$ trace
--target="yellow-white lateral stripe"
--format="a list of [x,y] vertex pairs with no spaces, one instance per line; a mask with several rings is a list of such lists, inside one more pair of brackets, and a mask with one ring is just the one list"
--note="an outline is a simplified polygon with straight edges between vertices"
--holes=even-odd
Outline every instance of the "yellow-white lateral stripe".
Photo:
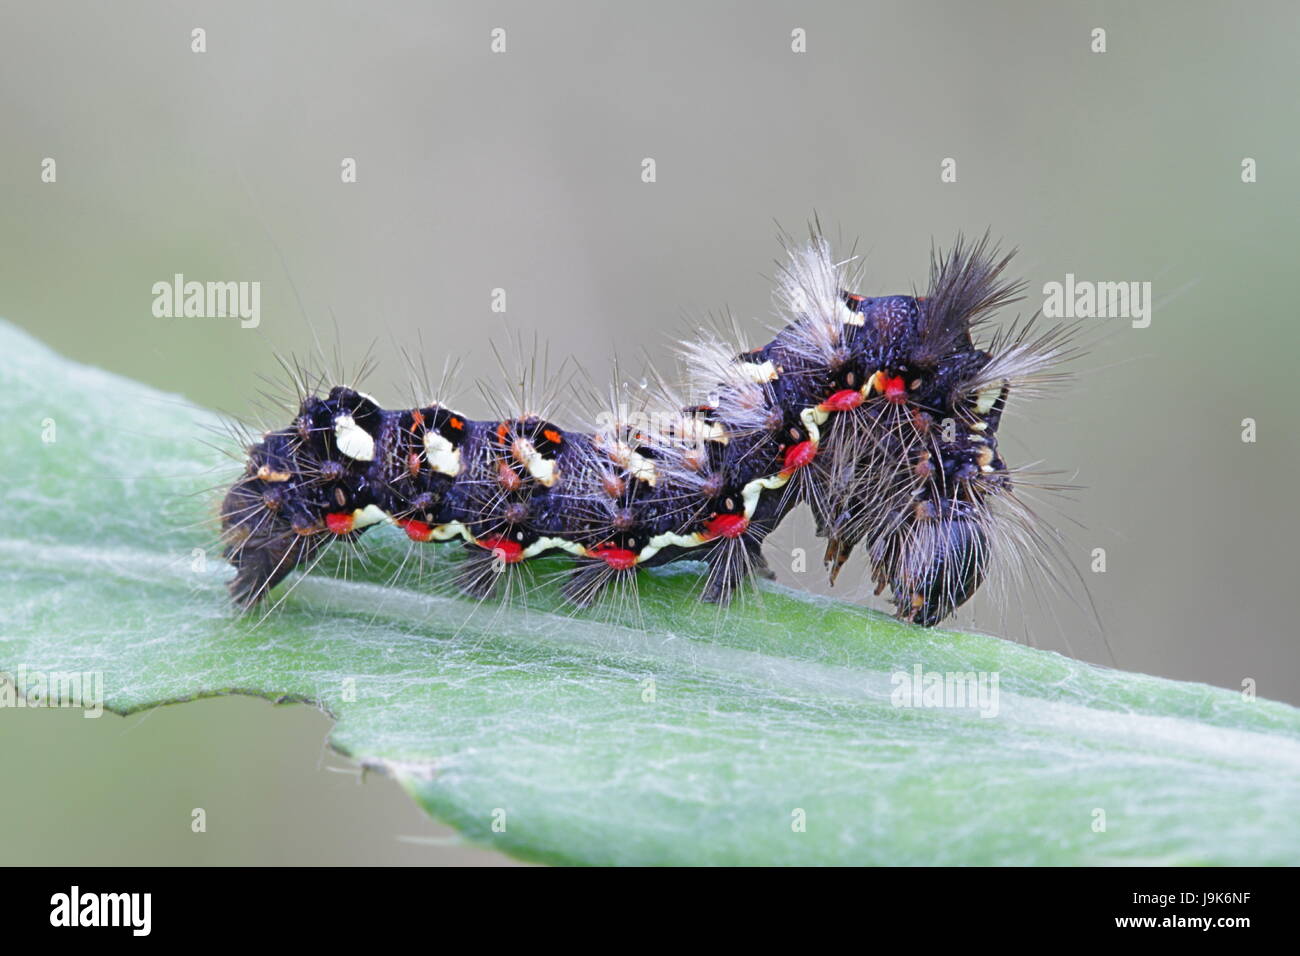
[[352,515],[354,529],[359,529],[385,522],[391,522],[389,515],[377,506],[369,503],[364,509],[355,509]]
[[820,439],[820,425],[825,423],[829,417],[829,413],[820,409],[816,405],[800,411],[800,418],[811,441],[816,445]]
[[[552,548],[557,548],[583,557],[587,552],[586,548],[579,543],[556,537],[542,537],[521,551],[522,558],[533,557]],[[477,540],[462,522],[454,521],[445,524],[430,526],[428,541],[447,541],[459,536],[468,543],[478,544]],[[364,509],[359,509],[353,512],[354,523],[357,528],[366,527],[383,522],[396,525],[395,519],[372,503]]]
[[682,535],[675,532],[669,532],[655,536],[637,555],[636,561],[639,563],[652,557],[665,547],[674,546],[685,548],[692,548],[713,539],[707,537],[697,532],[686,535]]
[[761,491],[779,489],[789,482],[790,474],[777,474],[755,479],[748,483],[742,491],[742,499],[744,503],[744,514],[747,519],[752,518],[757,506]]
[[430,540],[444,541],[452,539],[458,535],[471,544],[474,540],[468,529],[459,520],[442,525],[433,526],[430,531]]
[[521,552],[521,559],[531,558],[552,548],[558,548],[579,556],[587,555],[587,549],[579,543],[556,537],[542,537]]

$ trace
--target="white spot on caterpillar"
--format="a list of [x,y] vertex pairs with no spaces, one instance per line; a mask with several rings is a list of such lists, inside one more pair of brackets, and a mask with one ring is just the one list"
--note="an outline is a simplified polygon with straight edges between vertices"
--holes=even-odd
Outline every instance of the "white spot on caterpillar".
[[841,301],[839,305],[839,311],[841,322],[846,325],[863,326],[865,321],[865,317],[862,313],[852,309],[845,303]]
[[778,377],[778,372],[773,362],[769,360],[759,363],[748,362],[743,360],[736,363],[739,380],[760,384],[775,381]]
[[518,462],[526,467],[532,477],[548,488],[553,486],[558,478],[555,462],[547,458],[537,451],[534,445],[526,439],[518,438],[512,443],[511,453]]
[[612,461],[623,469],[634,478],[644,482],[653,487],[657,480],[657,473],[653,462],[633,450],[625,442],[614,442],[607,447],[607,453]]
[[1002,390],[1002,383],[998,383],[987,387],[977,393],[976,398],[975,411],[981,415],[987,414],[991,409],[997,400]]
[[430,466],[435,472],[449,476],[454,477],[460,473],[461,465],[461,457],[460,450],[453,445],[449,440],[435,430],[430,429],[425,432],[424,437],[425,456]]
[[727,444],[729,440],[725,427],[719,423],[712,423],[693,417],[682,417],[674,424],[673,429],[678,437],[688,440],[699,441],[713,441],[722,444]]
[[555,462],[537,453],[528,463],[528,470],[533,477],[546,487],[552,487],[559,478]]
[[357,425],[351,415],[341,415],[335,419],[334,429],[337,447],[342,454],[357,461],[373,461],[375,452],[375,444],[373,436]]

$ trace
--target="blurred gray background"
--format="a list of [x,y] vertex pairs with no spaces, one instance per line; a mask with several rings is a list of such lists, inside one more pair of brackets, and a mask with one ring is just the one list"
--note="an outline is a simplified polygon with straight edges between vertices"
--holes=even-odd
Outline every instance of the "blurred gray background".
[[[717,3],[649,3],[4,3],[0,48],[0,183],[4,212],[0,313],[62,351],[232,414],[248,415],[279,354],[310,354],[314,336],[353,366],[370,347],[380,364],[367,390],[395,404],[410,396],[403,350],[420,354],[436,376],[447,354],[465,359],[455,399],[468,414],[487,413],[475,381],[499,381],[490,345],[534,336],[605,382],[613,357],[634,368],[644,353],[667,366],[671,336],[725,307],[763,342],[778,223],[797,233],[812,214],[867,256],[868,294],[908,292],[925,281],[931,242],[986,229],[1018,247],[1032,312],[1048,280],[1152,281],[1156,306],[1150,329],[1097,321],[1075,385],[1059,399],[1020,407],[1001,433],[1008,462],[1045,461],[1085,488],[1052,512],[1087,591],[1014,595],[1006,611],[980,602],[962,622],[1112,666],[1237,688],[1249,677],[1263,696],[1300,703],[1300,657],[1295,638],[1296,468],[1296,267],[1300,156],[1300,18],[1293,3]],[[0,840],[11,863],[503,862],[499,856],[455,845],[386,779],[359,779],[324,747],[329,721],[312,710],[227,698],[92,722],[72,713],[0,711],[0,742],[8,763],[41,771],[10,775],[0,797]],[[194,280],[260,280],[263,321],[153,318],[151,285],[180,272]],[[197,791],[226,823],[219,835],[165,832],[156,822],[194,804]],[[803,519],[773,536],[773,555],[815,544]],[[823,590],[815,560],[808,574],[783,576],[795,586]],[[358,183],[339,181],[343,158],[356,158]],[[1241,182],[1242,158],[1258,161],[1258,183]],[[957,183],[939,182],[943,158],[957,160]],[[57,184],[40,182],[43,158],[57,160]],[[206,29],[207,53],[191,53],[192,28]],[[1257,419],[1258,442],[1241,442],[1244,417]],[[1095,547],[1107,549],[1107,573],[1088,568]],[[506,315],[489,310],[496,287],[507,289]],[[506,30],[506,53],[491,53],[491,30]],[[1107,30],[1105,54],[1090,52],[1095,27]],[[791,52],[793,29],[806,30],[807,53]],[[657,182],[641,182],[644,158],[656,160]]]

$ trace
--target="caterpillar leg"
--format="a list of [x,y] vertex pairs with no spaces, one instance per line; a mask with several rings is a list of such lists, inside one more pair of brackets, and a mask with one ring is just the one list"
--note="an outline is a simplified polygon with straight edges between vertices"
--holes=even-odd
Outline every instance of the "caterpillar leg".
[[831,536],[828,540],[823,560],[824,565],[828,572],[829,583],[833,586],[843,566],[849,558],[857,542]]
[[833,586],[843,566],[860,540],[862,534],[849,531],[854,525],[848,513],[840,512],[832,515],[827,504],[818,498],[812,497],[810,503],[815,523],[815,536],[826,539],[827,543],[823,558],[823,564],[828,573],[829,583]]

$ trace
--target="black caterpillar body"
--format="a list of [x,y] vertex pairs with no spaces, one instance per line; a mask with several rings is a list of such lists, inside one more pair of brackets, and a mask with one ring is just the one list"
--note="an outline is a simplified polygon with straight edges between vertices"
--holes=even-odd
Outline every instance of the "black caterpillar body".
[[805,247],[792,247],[778,277],[777,304],[785,324],[768,344],[744,353],[716,341],[690,342],[682,350],[705,400],[601,421],[590,431],[567,431],[530,413],[505,421],[475,421],[441,405],[388,411],[351,387],[305,397],[291,426],[268,433],[248,450],[247,472],[227,491],[221,510],[225,556],[238,570],[229,588],[237,604],[247,608],[330,541],[355,537],[376,523],[396,523],[416,542],[460,540],[470,555],[459,577],[465,592],[484,598],[517,563],[542,554],[568,552],[575,562],[563,594],[584,607],[610,582],[644,568],[685,559],[706,561],[705,600],[726,602],[751,573],[770,574],[759,549],[763,540],[795,505],[806,501],[813,510],[832,581],[857,544],[866,548],[877,593],[889,586],[899,618],[933,626],[972,596],[985,577],[1008,521],[1025,523],[995,437],[1012,385],[1038,377],[1064,354],[1060,329],[1031,340],[1025,327],[995,339],[988,352],[973,345],[972,327],[1019,295],[1020,287],[1001,278],[1007,262],[982,242],[958,244],[933,262],[927,295],[867,297],[844,291],[854,278],[817,233]]

